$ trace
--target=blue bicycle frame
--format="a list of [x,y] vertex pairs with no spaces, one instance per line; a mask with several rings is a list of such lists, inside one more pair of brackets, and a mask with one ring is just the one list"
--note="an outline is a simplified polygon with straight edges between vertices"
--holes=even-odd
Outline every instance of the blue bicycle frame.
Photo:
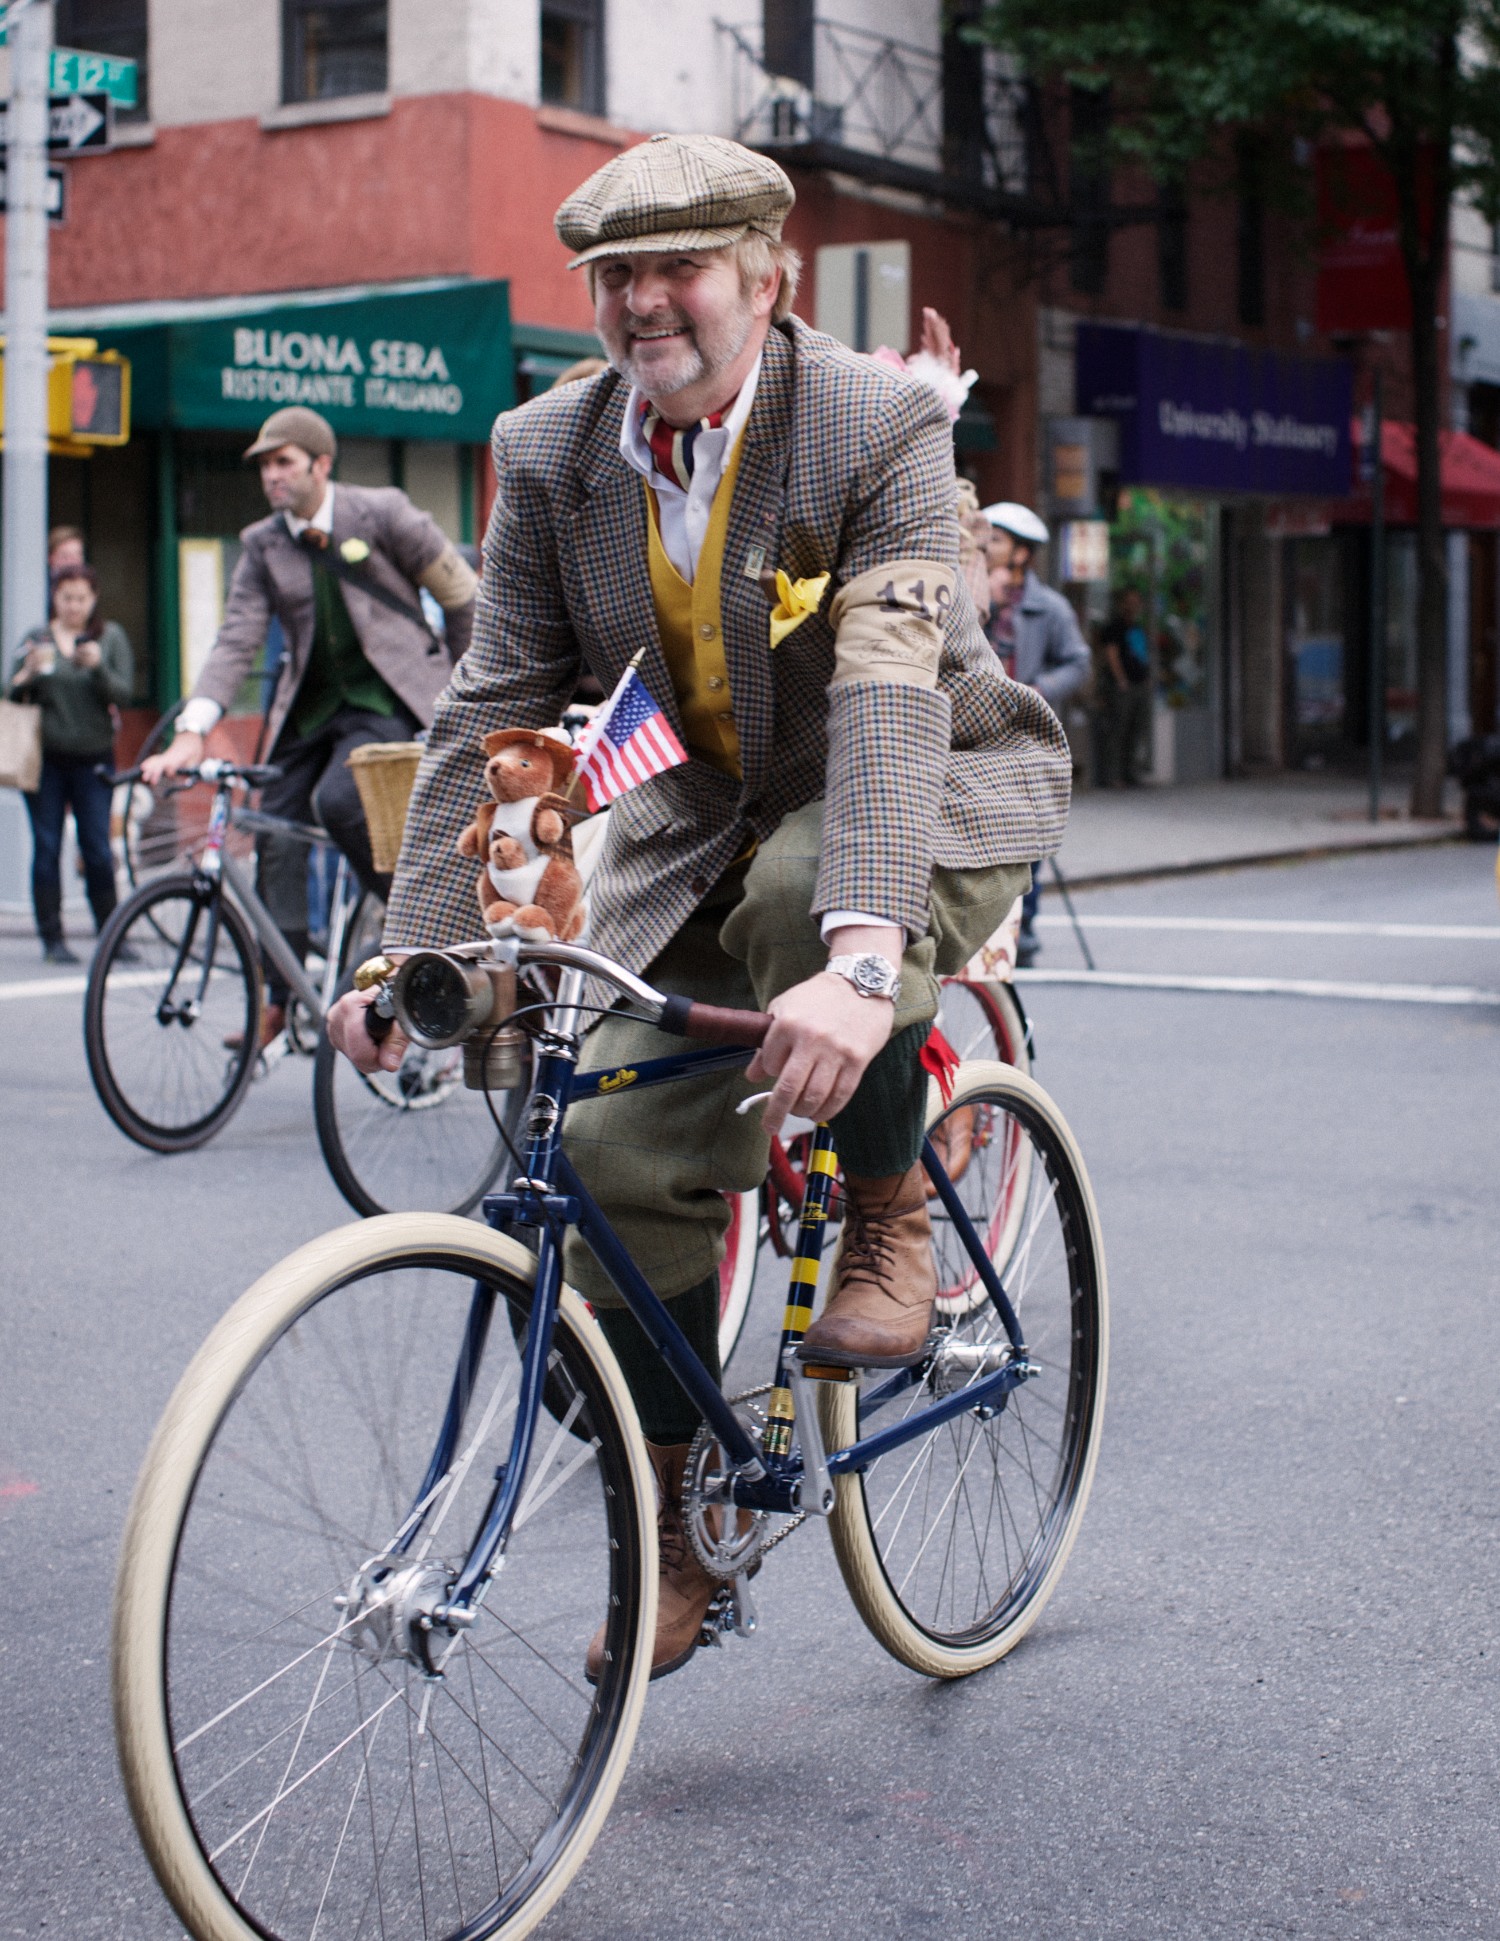
[[[473,1602],[497,1567],[524,1485],[540,1411],[561,1287],[563,1233],[574,1225],[723,1449],[732,1478],[731,1500],[752,1511],[828,1513],[834,1500],[830,1478],[862,1470],[892,1450],[965,1412],[997,1413],[1009,1392],[1034,1375],[1016,1312],[970,1217],[930,1141],[923,1140],[922,1163],[1004,1328],[1010,1349],[1001,1365],[891,1425],[826,1456],[810,1392],[811,1379],[855,1379],[851,1371],[829,1369],[812,1378],[795,1360],[795,1351],[809,1324],[836,1164],[831,1135],[820,1125],[814,1137],[766,1430],[758,1443],[751,1437],[579,1178],[562,1147],[562,1128],[569,1103],[745,1065],[753,1053],[740,1045],[691,1050],[612,1071],[578,1072],[583,971],[568,968],[540,1039],[522,1173],[482,1203],[485,1217],[497,1231],[522,1226],[537,1234],[535,1282],[511,1445],[473,1544],[442,1616],[458,1625],[471,1620]],[[408,1549],[425,1516],[424,1505],[453,1459],[496,1298],[494,1290],[478,1284],[437,1448],[394,1548]],[[861,1419],[924,1380],[926,1364],[896,1371],[861,1397]],[[543,947],[524,955],[535,961],[583,958],[578,949]]]

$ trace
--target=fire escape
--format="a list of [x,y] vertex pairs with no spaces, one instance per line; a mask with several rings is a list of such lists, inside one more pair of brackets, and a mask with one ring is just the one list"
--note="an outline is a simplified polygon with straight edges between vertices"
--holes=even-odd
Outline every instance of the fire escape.
[[732,134],[747,145],[772,153],[787,166],[831,171],[931,199],[1024,229],[1063,226],[1072,220],[1054,164],[1040,99],[1010,56],[966,40],[958,29],[974,7],[948,8],[940,46],[922,46],[867,29],[817,17],[805,0],[765,0],[761,22],[754,27],[717,23],[727,55]]

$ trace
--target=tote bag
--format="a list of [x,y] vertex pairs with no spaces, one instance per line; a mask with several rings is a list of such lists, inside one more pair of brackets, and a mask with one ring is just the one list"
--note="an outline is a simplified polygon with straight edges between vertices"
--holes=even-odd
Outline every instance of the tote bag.
[[0,786],[34,792],[39,786],[42,762],[42,712],[41,707],[0,699]]

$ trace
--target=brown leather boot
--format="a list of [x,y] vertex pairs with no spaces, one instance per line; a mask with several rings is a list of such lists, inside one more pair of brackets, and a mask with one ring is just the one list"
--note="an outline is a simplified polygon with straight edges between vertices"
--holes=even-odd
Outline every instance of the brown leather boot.
[[[705,1571],[691,1548],[685,1527],[682,1505],[683,1476],[691,1444],[660,1446],[647,1441],[646,1448],[656,1475],[658,1495],[658,1533],[659,1555],[658,1609],[651,1678],[663,1677],[684,1665],[695,1650],[708,1608],[721,1587],[720,1581]],[[604,1664],[605,1627],[601,1625],[588,1648],[584,1672],[590,1683],[597,1684]]]
[[906,1174],[874,1178],[846,1175],[843,1237],[835,1263],[836,1287],[824,1310],[807,1333],[797,1353],[802,1361],[847,1367],[903,1367],[919,1362],[926,1348],[938,1286],[927,1207],[927,1179],[919,1162]]

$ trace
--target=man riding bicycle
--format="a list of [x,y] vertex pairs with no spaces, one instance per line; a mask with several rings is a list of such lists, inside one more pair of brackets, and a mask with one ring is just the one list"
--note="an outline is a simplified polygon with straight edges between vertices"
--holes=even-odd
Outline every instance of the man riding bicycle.
[[[375,871],[362,806],[346,759],[362,743],[407,740],[431,723],[434,703],[468,644],[477,578],[433,520],[396,488],[372,489],[331,482],[337,442],[332,426],[315,410],[293,406],[272,413],[244,457],[257,464],[272,515],[245,530],[220,629],[168,749],[142,765],[147,786],[202,760],[206,738],[251,671],[274,616],[287,640],[266,721],[263,744],[283,774],[264,788],[261,806],[267,815],[321,824],[348,858],[365,889],[385,897],[390,880]],[[299,958],[308,948],[307,849],[293,838],[264,834],[258,842],[259,892]],[[263,1045],[284,1029],[288,992],[271,975],[261,1029]],[[438,640],[422,613],[423,588],[445,609],[446,640]]]
[[[766,1174],[769,1138],[791,1113],[832,1123],[843,1165],[845,1221],[834,1294],[804,1342],[811,1361],[849,1366],[909,1366],[924,1354],[936,1290],[921,1151],[927,1079],[919,1057],[938,1003],[937,977],[964,965],[1060,839],[1071,781],[1063,733],[1040,695],[1005,678],[960,579],[950,417],[935,392],[813,332],[790,314],[800,260],[780,235],[794,190],[775,162],[718,137],[657,135],[605,164],[558,211],[557,230],[588,274],[610,370],[507,414],[495,427],[496,494],[472,648],[440,701],[412,804],[385,935],[387,952],[467,940],[474,932],[472,872],[454,843],[481,793],[485,731],[555,723],[585,670],[610,693],[634,656],[691,758],[619,798],[590,890],[590,944],[671,992],[772,1013],[775,1024],[751,1066],[676,1083],[666,1103],[622,1089],[570,1109],[565,1142],[574,1166],[708,1368],[717,1372],[718,1271],[732,1192],[753,1189]],[[663,1493],[656,1676],[686,1661],[717,1587],[681,1539],[681,1475],[698,1418],[587,1250],[570,1243],[566,1272],[594,1308],[631,1387]],[[625,1069],[675,1046],[654,1028],[613,1013],[593,1029],[583,1067]],[[400,1062],[399,1027],[378,1050],[364,1029],[364,997],[336,1006],[329,1031],[362,1069]],[[763,1116],[734,1109],[769,1080],[775,1084]]]

